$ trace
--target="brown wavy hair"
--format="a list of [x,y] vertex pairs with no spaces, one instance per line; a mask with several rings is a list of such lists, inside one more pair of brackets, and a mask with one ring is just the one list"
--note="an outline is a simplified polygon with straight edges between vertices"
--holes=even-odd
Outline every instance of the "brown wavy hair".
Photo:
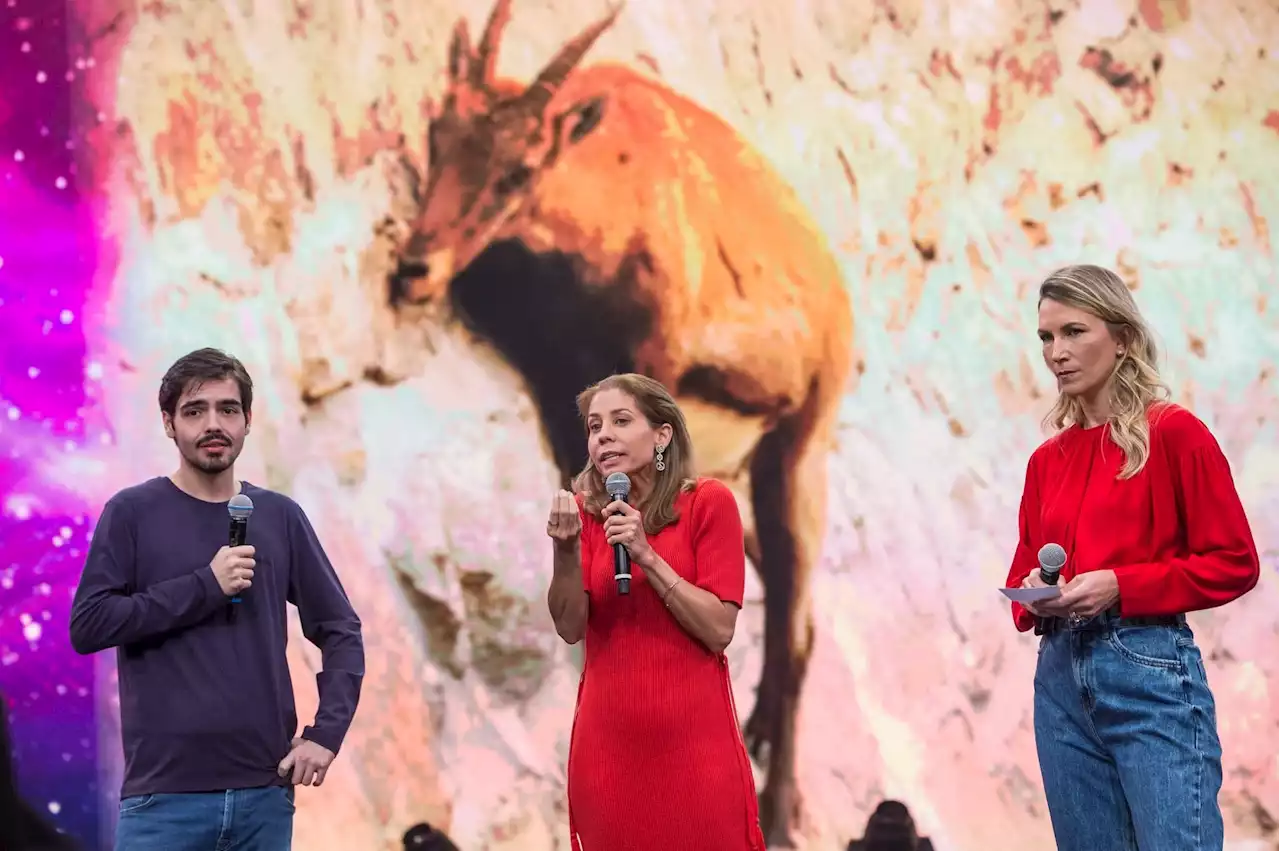
[[[675,503],[680,493],[692,490],[696,482],[692,442],[683,413],[666,387],[654,379],[634,373],[612,375],[582,391],[577,398],[578,409],[584,425],[594,397],[601,391],[612,389],[619,390],[634,399],[638,411],[652,427],[656,428],[664,424],[670,425],[673,434],[664,449],[665,470],[659,473],[650,463],[645,475],[653,482],[649,491],[635,506],[643,515],[646,535],[654,535],[678,519]],[[598,519],[610,500],[605,490],[603,478],[589,458],[584,468],[574,479],[573,489],[583,495],[586,510]]]
[[[1090,313],[1105,322],[1113,338],[1125,347],[1111,374],[1109,429],[1110,440],[1124,453],[1125,462],[1117,478],[1128,479],[1144,468],[1150,452],[1149,411],[1152,405],[1168,399],[1169,391],[1157,372],[1158,351],[1153,333],[1143,317],[1129,289],[1115,272],[1095,265],[1072,265],[1054,271],[1040,285],[1038,303],[1047,299]],[[1085,425],[1083,406],[1078,398],[1061,393],[1044,422],[1057,431],[1072,424]]]

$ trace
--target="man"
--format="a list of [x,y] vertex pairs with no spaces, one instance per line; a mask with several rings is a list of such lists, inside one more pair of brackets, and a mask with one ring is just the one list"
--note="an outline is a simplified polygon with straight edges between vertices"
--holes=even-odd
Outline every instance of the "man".
[[[98,521],[71,613],[70,642],[82,655],[116,647],[125,766],[116,839],[116,851],[177,851],[233,847],[239,851],[284,851],[291,846],[295,785],[320,785],[345,736],[357,706],[364,668],[361,625],[303,510],[288,497],[235,479],[234,465],[251,425],[252,380],[239,360],[212,349],[200,349],[177,360],[160,383],[159,404],[163,428],[180,453],[177,472],[120,491],[107,502]],[[304,635],[322,651],[323,669],[317,676],[319,703],[315,721],[296,738],[297,718],[286,657],[287,601],[297,606]],[[228,547],[228,501],[238,493],[254,503],[245,546]]]

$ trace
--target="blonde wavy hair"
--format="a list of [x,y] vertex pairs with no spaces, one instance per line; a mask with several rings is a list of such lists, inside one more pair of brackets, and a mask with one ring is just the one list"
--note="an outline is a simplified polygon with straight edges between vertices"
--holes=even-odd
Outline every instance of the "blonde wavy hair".
[[[645,474],[652,479],[652,487],[641,500],[632,504],[643,514],[645,533],[653,536],[679,518],[674,503],[681,492],[691,490],[696,483],[692,442],[684,416],[671,394],[660,382],[640,374],[627,373],[610,376],[582,391],[577,398],[577,406],[584,425],[593,399],[599,392],[610,389],[621,391],[634,399],[639,413],[654,429],[666,423],[672,427],[672,437],[663,450],[665,471],[658,472],[651,463]],[[586,510],[598,519],[610,500],[605,490],[603,478],[589,458],[584,468],[574,479],[573,489],[583,494]]]
[[[1110,439],[1124,452],[1125,462],[1117,478],[1126,479],[1138,474],[1146,464],[1150,450],[1149,410],[1152,405],[1167,399],[1170,393],[1157,372],[1158,351],[1153,333],[1142,316],[1130,290],[1115,272],[1095,265],[1072,265],[1054,271],[1040,284],[1038,304],[1047,299],[1095,315],[1107,325],[1111,336],[1124,347],[1110,378],[1110,415],[1108,419]],[[1045,419],[1045,425],[1059,431],[1072,424],[1085,425],[1084,409],[1079,399],[1062,393]]]

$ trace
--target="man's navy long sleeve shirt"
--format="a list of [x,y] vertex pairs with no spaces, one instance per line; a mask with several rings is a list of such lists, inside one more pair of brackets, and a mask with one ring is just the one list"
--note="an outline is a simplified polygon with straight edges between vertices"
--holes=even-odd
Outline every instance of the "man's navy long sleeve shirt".
[[241,491],[254,502],[246,543],[256,547],[253,583],[235,604],[220,589],[209,562],[228,539],[228,504],[206,502],[181,491],[169,478],[159,477],[123,490],[108,501],[98,521],[72,609],[70,629],[72,646],[83,655],[116,647],[125,766],[121,798],[156,793],[215,791],[289,784],[276,770],[297,731],[296,709],[286,655],[288,602],[296,605],[305,637],[322,650],[323,670],[316,675],[320,703],[314,723],[301,735],[337,754],[357,708],[364,670],[361,624],[304,511],[286,496],[243,482]]

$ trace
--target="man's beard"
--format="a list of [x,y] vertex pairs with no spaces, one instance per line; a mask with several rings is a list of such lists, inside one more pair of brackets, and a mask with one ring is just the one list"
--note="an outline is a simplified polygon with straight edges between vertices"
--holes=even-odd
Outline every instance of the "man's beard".
[[192,454],[184,453],[184,457],[191,466],[208,475],[215,475],[232,467],[238,457],[238,452],[232,446],[227,446],[221,457],[211,458],[204,455],[201,448],[197,447]]

